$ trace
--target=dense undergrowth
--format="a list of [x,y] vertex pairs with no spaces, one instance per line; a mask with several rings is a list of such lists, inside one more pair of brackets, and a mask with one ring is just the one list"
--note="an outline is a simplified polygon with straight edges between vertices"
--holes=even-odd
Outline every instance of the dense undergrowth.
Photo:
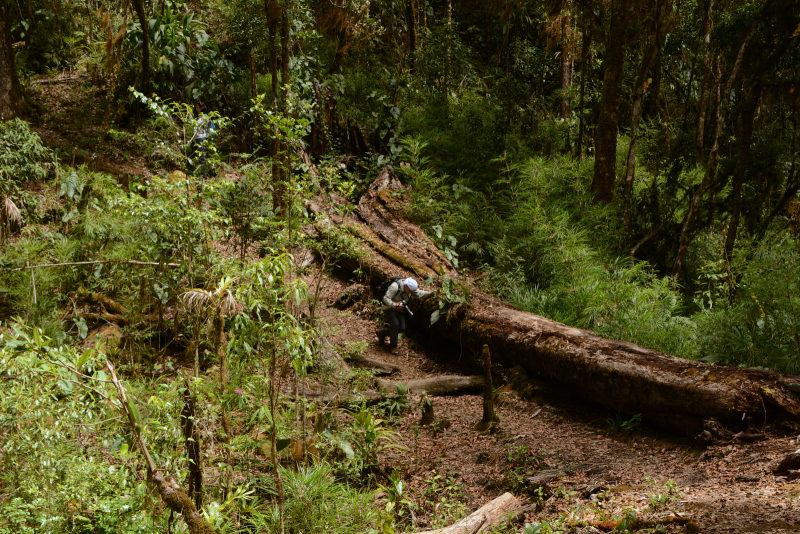
[[[524,2],[505,24],[482,24],[479,8],[445,16],[445,3],[424,3],[419,48],[405,54],[407,27],[391,2],[357,2],[319,14],[311,3],[285,2],[290,26],[269,26],[262,1],[148,2],[152,97],[130,89],[140,83],[143,30],[128,2],[32,2],[40,8],[25,24],[21,8],[11,29],[21,79],[79,69],[90,81],[75,88],[85,109],[60,109],[36,129],[71,128],[74,147],[108,152],[149,169],[154,178],[131,175],[125,181],[72,164],[72,157],[45,145],[24,120],[0,124],[0,532],[182,532],[187,528],[168,512],[147,478],[106,368],[106,358],[117,364],[143,434],[158,467],[184,485],[193,467],[187,452],[196,438],[202,443],[202,516],[220,532],[382,532],[418,527],[411,512],[445,525],[465,512],[458,489],[434,477],[424,496],[404,493],[401,473],[384,472],[380,453],[397,445],[393,426],[408,404],[402,391],[382,405],[330,409],[290,393],[311,378],[347,390],[363,389],[372,377],[362,373],[341,374],[319,359],[315,315],[322,275],[306,287],[290,252],[303,246],[304,199],[330,195],[357,200],[383,165],[394,164],[411,187],[411,213],[459,269],[469,269],[481,285],[519,308],[682,357],[800,373],[800,277],[796,193],[777,217],[770,207],[781,190],[790,191],[795,169],[796,110],[784,103],[768,109],[747,170],[742,227],[732,254],[724,252],[736,151],[725,139],[717,189],[700,214],[679,283],[670,274],[682,225],[705,170],[692,152],[693,132],[660,122],[659,115],[690,113],[690,101],[659,111],[656,101],[642,124],[631,202],[592,202],[593,158],[575,150],[576,135],[600,104],[597,58],[587,62],[585,94],[560,89],[560,50],[535,36],[555,34],[545,9]],[[186,169],[193,104],[202,99],[214,108],[220,136],[207,147],[212,180]],[[699,21],[686,17],[695,27],[673,34],[659,59],[681,83]],[[333,232],[323,245],[329,258],[354,247],[346,234]],[[623,176],[630,133],[621,128],[617,175]],[[317,173],[301,157],[301,148],[311,150]],[[197,437],[182,434],[189,419],[198,429]],[[28,92],[48,95],[45,88],[28,85]]]

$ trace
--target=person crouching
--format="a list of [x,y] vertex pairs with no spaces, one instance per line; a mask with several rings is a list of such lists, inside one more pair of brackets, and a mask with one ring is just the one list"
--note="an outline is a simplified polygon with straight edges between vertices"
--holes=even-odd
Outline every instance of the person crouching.
[[420,290],[416,280],[412,278],[399,279],[391,283],[381,299],[383,311],[389,326],[388,329],[384,328],[377,332],[380,345],[384,343],[386,336],[390,338],[388,349],[392,354],[397,354],[398,335],[406,330],[406,322],[405,315],[406,307],[405,300],[407,296],[413,294],[419,298],[423,298],[432,292]]

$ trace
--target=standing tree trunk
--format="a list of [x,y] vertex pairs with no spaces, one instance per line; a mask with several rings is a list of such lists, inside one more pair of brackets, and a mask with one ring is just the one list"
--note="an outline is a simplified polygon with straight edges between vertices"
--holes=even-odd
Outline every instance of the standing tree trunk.
[[590,48],[591,50],[591,38],[588,25],[585,7],[582,16],[583,20],[582,29],[581,71],[580,92],[579,128],[576,153],[577,160],[582,160],[584,156],[584,145],[583,145],[585,125],[584,113],[585,109],[585,89],[587,73],[591,65]]
[[570,74],[571,68],[571,63],[570,50],[567,42],[568,32],[567,32],[570,19],[569,15],[565,15],[562,20],[561,31],[561,89],[562,93],[561,98],[561,115],[562,119],[568,119],[570,112],[569,101],[567,96],[571,83],[571,78]]
[[10,6],[6,0],[0,0],[0,122],[21,116],[23,112],[23,103],[21,89],[15,63],[10,30],[11,19]]
[[485,428],[492,423],[499,421],[498,417],[495,410],[494,399],[494,393],[491,370],[492,363],[490,350],[488,345],[484,344],[482,350],[482,361],[484,369],[484,376],[483,411],[483,415],[481,420],[478,425]]
[[417,5],[416,0],[407,0],[406,5],[406,21],[408,36],[409,64],[411,72],[414,73],[415,67],[415,58],[417,47],[418,36],[416,19],[417,9]]
[[[730,94],[733,83],[738,74],[746,47],[750,39],[752,25],[741,45],[736,59],[724,88],[717,98],[714,115],[716,125],[713,144],[711,148],[705,173],[702,181],[694,193],[682,228],[675,262],[673,266],[672,275],[677,283],[681,275],[691,239],[693,225],[699,211],[700,204],[702,199],[715,180],[719,159],[719,141],[724,128],[724,115],[723,110]],[[721,80],[716,84],[721,87]]]
[[142,31],[143,39],[143,53],[141,78],[142,88],[142,93],[148,96],[150,95],[150,54],[149,31],[149,22],[145,13],[144,0],[133,0],[133,6],[137,14]]
[[595,202],[611,202],[614,195],[618,125],[618,117],[625,53],[625,36],[628,20],[628,0],[613,0],[610,8],[611,18],[606,41],[604,65],[604,76],[597,135],[596,153],[592,189]]
[[195,423],[196,413],[194,402],[187,377],[185,381],[184,400],[184,405],[181,412],[182,427],[186,450],[189,463],[189,470],[186,483],[188,496],[193,499],[197,509],[202,509],[202,489],[203,483],[200,447],[200,436]]
[[754,120],[760,98],[761,90],[760,85],[748,92],[741,115],[742,121],[742,129],[739,146],[738,157],[732,180],[731,208],[729,225],[725,243],[725,261],[730,263],[737,235],[741,210],[741,191],[746,170],[749,160],[754,129]]
[[[274,177],[273,208],[275,212],[279,212],[285,220],[288,216],[288,201],[287,197],[288,187],[287,182],[291,173],[287,142],[276,139],[277,152],[276,156],[277,166],[277,173]],[[288,112],[288,101],[290,89],[289,52],[290,45],[289,24],[289,14],[284,10],[281,15],[280,25],[281,41],[281,84],[284,90],[282,97],[278,102],[278,111],[285,116]]]
[[652,24],[651,36],[643,54],[634,89],[633,112],[627,161],[625,182],[623,196],[624,225],[626,229],[630,231],[631,221],[631,198],[635,175],[636,148],[638,137],[638,133],[642,112],[645,92],[649,84],[647,75],[654,60],[659,53],[664,36],[662,32],[662,27],[663,18],[668,14],[663,11],[670,8],[669,2],[661,1],[657,7]]
[[226,437],[226,441],[230,440],[232,436],[230,425],[227,415],[227,411],[225,407],[225,397],[228,387],[228,372],[226,346],[224,328],[225,320],[220,308],[214,312],[214,316],[212,320],[212,325],[214,340],[215,352],[220,364],[221,412],[221,421]]
[[[706,8],[703,23],[703,38],[702,36],[703,56],[702,66],[703,72],[703,80],[701,86],[701,93],[698,105],[698,119],[695,145],[698,164],[702,162],[704,149],[705,126],[707,109],[708,88],[710,87],[713,74],[711,68],[711,58],[710,35],[712,24],[712,16],[714,4],[714,0],[707,0]],[[685,118],[688,117],[688,108],[685,114]]]

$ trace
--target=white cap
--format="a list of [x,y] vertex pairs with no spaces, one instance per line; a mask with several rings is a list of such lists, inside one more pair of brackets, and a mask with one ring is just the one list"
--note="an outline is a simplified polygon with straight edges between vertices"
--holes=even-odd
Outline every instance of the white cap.
[[418,288],[418,284],[416,280],[412,278],[408,278],[403,281],[404,285],[409,288],[412,292],[417,290]]

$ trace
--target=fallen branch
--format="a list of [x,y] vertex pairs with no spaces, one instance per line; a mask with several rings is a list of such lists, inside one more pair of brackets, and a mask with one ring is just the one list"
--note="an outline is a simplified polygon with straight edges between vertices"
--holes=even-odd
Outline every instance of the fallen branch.
[[119,314],[115,314],[106,312],[100,313],[84,312],[80,312],[76,314],[68,313],[63,319],[68,321],[72,319],[76,316],[90,322],[104,322],[113,323],[121,326],[125,326],[129,323],[128,319]]
[[518,500],[509,492],[504,494],[485,505],[463,519],[452,525],[437,530],[420,532],[415,534],[477,534],[488,531],[497,527],[502,527],[509,523],[515,522],[522,517],[522,507]]
[[346,359],[352,363],[360,367],[366,367],[375,370],[380,375],[390,375],[400,370],[398,366],[379,360],[366,357],[359,355],[353,355]]
[[97,260],[99,261],[72,262],[34,265],[10,269],[6,272],[13,272],[41,268],[68,266],[90,265],[99,264],[125,264],[143,266],[155,266],[176,267],[180,267],[182,264],[172,263],[146,262],[132,260]]

